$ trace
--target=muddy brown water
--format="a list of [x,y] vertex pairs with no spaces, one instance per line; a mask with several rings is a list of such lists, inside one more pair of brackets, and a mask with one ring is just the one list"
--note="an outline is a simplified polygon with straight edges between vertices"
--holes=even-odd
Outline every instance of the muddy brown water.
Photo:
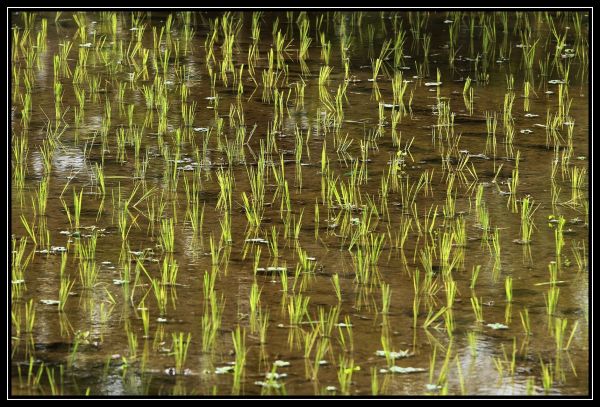
[[[412,211],[400,205],[400,192],[389,191],[387,212],[374,217],[372,232],[387,236],[375,272],[391,289],[390,311],[383,315],[381,285],[356,283],[356,249],[326,222],[344,211],[321,202],[321,153],[325,142],[331,171],[347,184],[355,161],[361,159],[360,141],[378,130],[378,103],[372,91],[370,55],[377,55],[385,38],[395,38],[393,13],[364,13],[359,22],[357,15],[328,13],[320,29],[331,43],[329,92],[333,95],[344,79],[339,43],[344,31],[352,40],[348,53],[351,73],[357,80],[348,84],[341,135],[353,140],[345,155],[336,153],[333,132],[316,123],[322,107],[317,86],[321,48],[315,26],[318,13],[309,12],[311,44],[307,64],[310,74],[302,72],[296,57],[298,28],[285,13],[265,13],[262,17],[256,87],[244,69],[242,104],[247,132],[257,127],[244,151],[246,163],[253,168],[274,113],[273,104],[262,102],[261,72],[266,69],[275,18],[282,32],[295,39],[286,58],[289,87],[302,78],[306,83],[304,107],[297,105],[292,90],[276,142],[284,160],[293,220],[303,214],[298,241],[284,238],[284,225],[271,169],[266,170],[265,210],[260,231],[248,236],[241,192],[251,193],[246,166],[235,159],[231,168],[234,178],[231,244],[223,246],[214,290],[223,301],[222,323],[211,351],[202,351],[202,316],[209,311],[203,292],[204,273],[212,271],[209,238],[220,241],[222,214],[216,207],[219,191],[216,170],[227,167],[227,156],[217,147],[214,128],[207,155],[211,165],[203,167],[200,200],[205,206],[202,234],[195,235],[185,214],[188,207],[184,178],[191,182],[194,172],[179,169],[176,190],[164,176],[165,161],[160,151],[155,108],[151,126],[144,126],[140,159],[150,157],[144,179],[136,178],[134,149],[127,145],[125,163],[117,160],[117,129],[128,127],[127,106],[134,106],[133,123],[141,128],[150,115],[140,87],[151,85],[156,71],[148,61],[149,80],[130,80],[134,68],[126,58],[109,67],[91,47],[87,75],[101,78],[99,94],[86,93],[85,116],[79,129],[74,124],[75,95],[71,78],[60,76],[64,87],[62,103],[66,127],[53,154],[46,215],[34,215],[33,204],[44,173],[40,148],[46,136],[46,116],[54,117],[53,57],[66,39],[74,43],[67,62],[73,74],[81,45],[72,13],[39,12],[32,33],[40,32],[42,18],[47,19],[47,38],[33,69],[32,116],[28,129],[22,126],[20,96],[13,97],[12,135],[28,139],[27,173],[22,190],[11,183],[11,232],[16,239],[27,236],[20,214],[38,226],[45,221],[51,245],[69,248],[66,272],[75,283],[64,311],[39,301],[59,298],[61,255],[36,252],[26,267],[22,295],[13,295],[11,310],[22,318],[20,334],[13,323],[11,335],[11,391],[13,395],[51,395],[48,377],[53,370],[58,393],[68,395],[224,395],[237,394],[340,395],[340,358],[355,361],[348,394],[370,396],[373,368],[382,394],[403,396],[442,393],[480,395],[586,395],[589,391],[588,270],[579,271],[571,250],[573,241],[587,248],[589,232],[585,207],[564,205],[571,197],[571,181],[559,168],[555,180],[561,192],[552,206],[551,177],[554,150],[546,142],[546,113],[558,110],[558,85],[548,82],[562,77],[551,67],[548,76],[539,76],[538,60],[556,47],[543,15],[529,13],[533,39],[540,38],[533,71],[529,112],[540,116],[526,118],[522,94],[525,76],[515,14],[508,13],[510,31],[503,34],[498,14],[493,54],[482,55],[482,26],[477,15],[473,39],[469,34],[469,13],[465,13],[459,28],[454,68],[448,62],[448,32],[453,15],[430,12],[423,32],[432,35],[427,78],[416,78],[415,63],[423,64],[422,38],[414,40],[407,12],[396,13],[406,31],[404,79],[409,80],[404,103],[412,93],[411,109],[398,125],[402,146],[412,140],[401,181],[415,183],[425,170],[434,171],[429,191],[421,190],[415,198],[419,223],[437,205],[435,236],[419,232],[414,218],[404,249],[397,249],[391,240]],[[439,249],[438,241],[456,220],[443,216],[448,172],[444,170],[441,149],[448,150],[444,140],[432,139],[432,126],[437,125],[437,97],[448,100],[455,115],[455,134],[461,134],[457,149],[480,155],[486,148],[485,112],[498,112],[497,153],[469,159],[477,178],[467,171],[455,179],[456,217],[465,220],[467,243],[451,252],[465,259],[452,273],[458,289],[453,307],[454,331],[448,335],[442,316],[427,328],[422,327],[430,308],[434,313],[447,303],[442,276],[436,276],[440,290],[433,297],[422,297],[416,329],[413,325],[414,272],[424,275],[419,255],[426,241]],[[180,79],[174,64],[187,69],[188,102],[198,103],[193,127],[216,127],[205,46],[210,24],[220,13],[192,13],[193,38],[185,44],[182,14],[173,14],[174,32],[162,39],[161,50],[179,43],[181,60],[169,59],[166,83],[170,105],[164,143],[173,147],[173,134],[181,125]],[[177,285],[169,288],[166,321],[158,321],[159,310],[147,276],[142,271],[137,282],[117,286],[129,252],[152,248],[159,263],[144,262],[149,275],[157,278],[164,255],[159,247],[160,221],[152,229],[145,212],[154,198],[154,204],[165,203],[163,218],[175,218],[175,251],[172,255],[179,267]],[[514,75],[514,154],[520,150],[518,198],[530,195],[538,205],[531,244],[523,246],[512,241],[520,238],[521,216],[508,208],[507,183],[516,162],[507,157],[502,126],[502,110],[508,74]],[[570,64],[569,116],[573,123],[573,155],[567,167],[588,168],[589,110],[587,60],[575,57]],[[100,270],[96,286],[85,290],[80,283],[76,245],[90,238],[61,234],[72,230],[61,199],[73,214],[73,190],[83,192],[80,226],[105,229],[98,237],[95,261]],[[338,322],[352,321],[353,346],[342,341],[337,326],[327,339],[330,345],[315,380],[306,377],[314,362],[315,349],[304,359],[305,338],[319,318],[318,307],[328,311],[338,306]],[[391,109],[384,109],[386,122],[375,147],[368,150],[368,180],[360,186],[362,204],[372,199],[380,209],[380,183],[397,151],[390,134]],[[556,314],[547,316],[545,303],[549,262],[556,259],[554,229],[547,224],[550,215],[567,219],[559,299]],[[124,50],[137,43],[130,13],[118,13],[114,38],[100,13],[86,13],[88,41],[122,41]],[[314,271],[305,277],[301,295],[310,298],[303,325],[289,326],[287,305],[301,290],[292,273],[299,261],[296,246],[315,259]],[[483,195],[492,227],[499,227],[501,246],[500,267],[495,271],[491,248],[482,241],[475,208],[477,183],[486,183]],[[240,387],[235,387],[232,373],[216,374],[216,369],[236,361],[231,333],[239,326],[245,329],[247,356]],[[136,220],[123,247],[118,226],[118,193],[127,198],[138,184],[135,202],[148,190],[153,192],[130,211],[129,221]],[[270,313],[265,344],[250,327],[250,293],[254,280],[261,291],[260,309]],[[472,115],[463,101],[463,78],[476,76],[470,60],[478,55],[488,64],[489,83],[475,83]],[[376,355],[386,331],[391,351],[409,350],[410,357],[395,360],[395,366],[421,368],[425,371],[409,374],[380,373],[388,365],[385,358]],[[250,13],[232,13],[244,22],[233,47],[234,65],[246,64],[253,20]],[[217,79],[218,113],[230,138],[235,134],[229,127],[230,105],[238,102],[230,73],[228,89]],[[173,375],[172,333],[192,333],[184,373]],[[205,133],[185,128],[195,142],[182,142],[180,167],[194,164]],[[283,293],[280,274],[253,273],[256,248],[262,249],[259,266],[285,265],[289,271],[289,291]],[[153,53],[152,27],[163,27],[168,14],[154,12],[144,16],[145,31],[140,45]],[[301,188],[294,159],[296,127],[311,132],[301,158]],[[577,322],[568,350],[557,350],[554,330],[556,316],[567,320],[565,343]],[[280,258],[274,259],[265,243],[244,243],[249,236],[271,240],[271,228],[278,229]],[[276,360],[290,362],[275,371],[288,375],[276,381],[282,388],[259,387]],[[112,119],[104,148],[99,135],[107,101],[111,101]],[[391,79],[382,72],[378,83],[383,103],[392,103]],[[32,298],[37,307],[32,333],[24,329],[25,305]],[[102,200],[93,171],[95,163],[103,164],[107,193]],[[150,312],[149,336],[145,339],[139,306],[142,300]],[[469,298],[482,299],[484,323],[477,323]],[[552,386],[543,390],[541,362],[552,367]],[[533,334],[525,336],[519,314],[527,307]],[[513,277],[513,303],[506,301],[504,283],[507,276]],[[560,31],[572,22],[573,14],[554,16]],[[126,331],[137,335],[137,357],[132,357]],[[342,301],[337,300],[330,278],[339,275]],[[34,377],[43,364],[45,370],[37,385],[27,375],[32,362]],[[475,289],[470,289],[472,267],[482,265]],[[314,202],[320,205],[319,232],[315,239]],[[13,29],[25,27],[20,14],[11,14]],[[439,68],[443,84],[438,88],[423,85],[435,80]],[[117,83],[127,84],[122,102],[118,101]],[[42,248],[28,240],[26,255]],[[357,210],[346,215],[360,223],[362,214]],[[492,330],[490,323],[504,323],[509,329]],[[574,29],[567,34],[567,47],[574,45]],[[215,59],[221,60],[220,38],[215,47]],[[26,92],[22,76],[17,90],[16,95]],[[510,371],[514,343],[516,347],[514,373]],[[580,13],[587,39],[587,15]],[[15,64],[26,70],[22,53]],[[475,333],[474,353],[467,333]],[[280,155],[273,151],[272,160],[279,166]],[[454,164],[465,152],[450,155]],[[587,181],[580,202],[587,202]],[[374,29],[372,50],[369,46],[369,31]],[[136,272],[135,260],[130,262],[132,277]],[[109,62],[119,54],[107,53]]]

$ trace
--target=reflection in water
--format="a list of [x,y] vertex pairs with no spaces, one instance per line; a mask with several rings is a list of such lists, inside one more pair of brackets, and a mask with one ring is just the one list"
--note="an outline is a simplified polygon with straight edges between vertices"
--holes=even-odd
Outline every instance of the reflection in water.
[[[581,257],[587,257],[588,205],[585,194],[589,147],[587,48],[588,15],[583,12],[540,13],[484,12],[295,12],[258,13],[153,12],[25,13],[13,14],[13,60],[13,145],[27,138],[26,173],[21,181],[15,163],[12,176],[12,234],[27,237],[27,252],[60,245],[68,249],[67,277],[76,283],[63,312],[38,301],[57,299],[61,278],[57,253],[35,253],[25,270],[26,289],[12,290],[11,391],[16,394],[132,395],[289,394],[474,394],[479,395],[586,394],[589,363],[588,271]],[[92,228],[101,229],[93,261],[99,268],[98,282],[85,290],[80,283],[81,248]],[[176,282],[161,276],[166,247],[160,226],[163,219],[173,219],[173,260],[180,267]],[[175,374],[173,332],[192,334],[183,374]],[[227,371],[238,357],[231,335],[239,327],[246,330],[245,367],[240,378]],[[522,198],[528,194],[541,206],[532,216],[531,243],[513,243],[523,237]],[[24,333],[24,303],[32,298],[38,304],[33,333]],[[557,259],[554,222],[562,216],[566,220],[565,245]],[[36,202],[42,179],[49,174],[49,196],[45,217]],[[41,375],[41,385],[27,385],[30,355]],[[249,229],[253,205],[265,201],[258,228]],[[43,156],[54,131],[56,136],[49,173]],[[380,373],[391,366],[426,370],[412,373]],[[31,96],[31,119],[21,115],[26,92]],[[82,191],[81,219],[75,219],[74,195]],[[223,199],[222,179],[231,180],[231,199]],[[553,279],[547,270],[550,260],[560,263]],[[284,267],[274,274],[261,274],[256,268]],[[263,180],[251,177],[264,162]],[[264,181],[265,197],[258,195],[257,181]],[[57,104],[63,123],[54,121]],[[166,316],[160,310],[159,301],[166,303]],[[267,373],[286,375],[274,381]],[[23,151],[14,149],[13,164]],[[297,300],[307,299],[305,311]]]

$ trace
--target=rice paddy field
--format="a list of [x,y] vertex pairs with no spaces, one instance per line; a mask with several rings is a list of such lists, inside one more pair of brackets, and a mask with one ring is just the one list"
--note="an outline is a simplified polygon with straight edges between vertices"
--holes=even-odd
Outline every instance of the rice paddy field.
[[590,393],[589,248],[589,11],[335,11],[331,10],[221,11],[9,11],[9,49],[11,166],[10,393],[14,396],[175,396],[286,395],[290,396],[453,395],[586,396]]

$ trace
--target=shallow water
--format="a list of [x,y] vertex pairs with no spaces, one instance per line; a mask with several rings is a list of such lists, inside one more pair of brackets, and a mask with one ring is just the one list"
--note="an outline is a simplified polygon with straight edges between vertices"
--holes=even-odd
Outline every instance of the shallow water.
[[[331,43],[331,76],[325,87],[332,99],[345,77],[340,48],[341,38],[351,39],[348,51],[350,78],[343,103],[343,119],[338,129],[325,127],[318,83],[322,49],[316,26],[319,13],[308,13],[312,41],[304,71],[297,59],[299,33],[295,14],[264,13],[255,68],[257,87],[248,74],[248,50],[252,43],[252,13],[234,13],[229,17],[243,22],[234,42],[233,63],[238,72],[243,63],[243,94],[239,97],[230,72],[226,88],[220,74],[222,32],[214,46],[214,93],[206,61],[206,40],[219,13],[173,14],[173,32],[162,36],[155,68],[152,27],[164,27],[167,13],[150,13],[134,24],[130,13],[117,14],[114,32],[108,14],[85,13],[87,40],[80,39],[72,13],[39,13],[32,25],[32,43],[47,18],[46,46],[37,48],[40,60],[29,69],[22,49],[13,63],[20,68],[18,88],[13,76],[12,142],[27,138],[26,174],[22,188],[15,180],[16,159],[13,152],[11,227],[14,240],[28,235],[20,216],[36,226],[37,248],[29,236],[24,257],[32,253],[21,283],[12,283],[11,394],[174,395],[286,394],[291,395],[371,395],[374,374],[381,394],[582,395],[589,393],[588,269],[577,265],[572,244],[588,249],[587,174],[582,189],[572,189],[572,168],[587,169],[589,147],[587,46],[576,38],[573,13],[552,16],[559,33],[567,32],[565,48],[577,49],[577,55],[552,64],[556,43],[543,13],[507,14],[509,32],[503,33],[500,14],[496,14],[496,40],[484,54],[482,21],[477,13],[471,38],[469,13],[464,13],[457,31],[454,64],[449,64],[449,32],[456,15],[430,12],[419,35],[409,30],[416,25],[416,13],[327,13],[319,29]],[[262,101],[262,71],[268,69],[268,52],[273,43],[272,30],[275,20],[290,44],[282,62],[288,67],[277,84],[285,94],[282,123],[274,136],[277,152],[265,145],[265,206],[260,229],[250,231],[241,193],[253,200],[248,171],[258,169],[261,147],[274,120],[275,104]],[[393,140],[391,109],[383,109],[385,123],[379,123],[379,102],[392,105],[393,52],[377,79],[381,99],[373,92],[371,60],[387,37],[395,40],[401,20],[406,34],[401,70],[408,83],[404,98],[406,112],[396,126],[401,148]],[[46,215],[37,214],[38,187],[46,175],[41,148],[47,138],[48,117],[55,124],[53,57],[68,39],[74,44],[65,62],[71,72],[58,74],[63,87],[59,139],[52,154]],[[322,153],[324,144],[332,180],[339,190],[351,184],[354,168],[366,173],[353,208],[322,200]],[[518,213],[525,195],[534,201],[532,242],[525,245],[512,242],[521,238],[521,215],[511,211],[506,193],[519,151]],[[548,222],[550,216],[566,219],[559,281],[560,293],[556,311],[548,316],[545,300],[549,287],[549,263],[556,260],[555,224]],[[164,79],[169,105],[166,134],[158,134],[158,108],[148,108],[142,90],[163,74],[164,49],[171,50]],[[222,315],[213,346],[203,352],[203,316],[209,317],[212,309],[204,289],[204,274],[215,272],[215,298],[222,303]],[[99,230],[94,260],[100,271],[94,286],[86,289],[80,282],[78,246],[90,242],[91,226]],[[166,315],[161,316],[150,279],[158,278],[165,257],[179,265],[176,285],[167,287]],[[383,248],[368,282],[357,281],[358,249],[365,254],[364,239],[384,235]],[[564,78],[559,69],[569,63],[568,110],[555,138],[542,125],[559,110],[559,86],[548,81]],[[413,328],[414,277],[418,269],[422,288],[426,272],[420,256],[426,246],[434,250],[431,295],[421,292],[417,322]],[[59,299],[61,254],[34,252],[61,245],[69,249],[65,273],[74,283],[63,311],[39,301]],[[78,86],[86,90],[83,120],[76,126],[74,79],[79,53],[90,42],[86,76]],[[231,372],[216,375],[215,370],[236,361],[231,332],[243,327],[247,354],[239,384]],[[448,276],[441,261],[440,244],[463,219],[467,244],[452,244],[449,261],[458,261]],[[503,105],[510,74],[514,76],[514,143],[504,144]],[[413,374],[382,373],[389,363],[377,353],[385,337],[391,351],[409,351],[394,365],[425,369]],[[335,306],[339,312],[335,323],[351,322],[352,341],[345,326],[334,326],[330,334],[317,333],[308,358],[304,357],[310,334]],[[200,179],[198,197],[205,218],[201,230],[194,233],[187,212],[192,206],[185,188]],[[424,328],[425,320],[448,304],[445,282],[456,282],[456,298],[451,307],[454,327],[448,332],[443,315]],[[529,19],[532,45],[539,38],[532,71],[525,70],[519,32]],[[260,312],[269,314],[266,341],[261,343],[250,301],[253,283],[260,289]],[[235,181],[230,210],[219,207],[218,173],[229,168]],[[176,372],[172,333],[192,334],[183,372]],[[187,104],[198,103],[195,118],[188,128],[182,124],[181,67],[186,68]],[[490,220],[489,240],[483,241],[476,208],[476,191],[480,183]],[[404,151],[396,190],[390,180],[388,198],[382,198],[382,184],[398,151]],[[120,129],[142,131],[138,158],[132,145],[126,144],[120,159],[117,139]],[[164,253],[160,244],[161,219],[174,219],[174,253]],[[31,120],[26,128],[20,118],[25,90],[25,71],[33,78]],[[290,324],[288,304],[301,296],[310,300],[301,324]],[[486,112],[498,113],[496,153],[486,146]],[[258,386],[277,359],[290,363],[275,370],[286,375],[271,388]],[[440,101],[448,102],[455,121],[449,137],[439,125]],[[288,291],[283,291],[280,273],[254,272],[257,249],[261,249],[258,267],[288,267]],[[224,147],[240,127],[247,131],[241,152],[228,157]],[[274,173],[283,159],[291,206],[288,212]],[[424,171],[432,173],[431,182],[417,191],[413,205],[407,205],[405,190],[415,188]],[[147,79],[140,73],[141,51],[131,59],[126,54],[137,45],[148,50]],[[82,192],[79,236],[60,232],[75,232],[73,195]],[[32,298],[36,308],[33,331],[25,329],[25,304]],[[177,165],[165,160],[165,145],[173,158],[176,129],[182,132]],[[473,83],[472,113],[463,94],[464,78],[481,78]],[[456,215],[444,216],[450,174]],[[564,344],[556,349],[556,317],[566,321]],[[567,149],[572,136],[570,161],[558,165],[552,179],[553,160]],[[389,311],[382,314],[382,281],[392,290]],[[409,219],[412,227],[401,250],[396,243],[396,236]],[[278,235],[278,258],[265,243],[246,241],[255,237],[273,243],[273,227]],[[491,245],[494,228],[498,228],[502,251],[496,261]],[[231,242],[223,241],[221,225],[230,211]],[[304,106],[297,101],[294,82],[306,81]],[[300,251],[315,259],[295,276]],[[519,314],[528,308],[532,334],[525,335]],[[483,322],[476,321],[470,298],[482,301]],[[326,347],[317,375],[312,372],[319,343]],[[94,170],[96,163],[104,169],[105,192],[103,196]],[[551,366],[552,386],[543,388],[542,366]],[[424,63],[423,34],[432,35],[428,63]],[[548,75],[541,77],[538,62],[551,53]],[[513,277],[513,299],[509,304],[505,292],[505,277]],[[11,22],[23,35],[26,20],[14,13]],[[142,311],[149,309],[149,337],[144,337]],[[119,212],[127,215],[126,239],[121,238]],[[210,237],[220,249],[216,266],[211,259]],[[353,245],[352,236],[368,221],[367,233]],[[527,112],[523,95],[525,80],[532,84]],[[338,274],[342,298],[337,300],[331,276]],[[474,289],[470,289],[472,269],[482,266]],[[347,136],[352,142],[345,152],[336,143]],[[463,157],[485,153],[485,157],[471,157],[463,169],[458,168]],[[302,154],[296,159],[298,128],[302,138]],[[339,378],[353,372],[346,392]],[[585,41],[589,16],[580,13]],[[110,126],[103,130],[108,102],[111,110]],[[130,252],[149,249],[143,262]],[[244,124],[229,106],[241,106]],[[425,86],[435,80],[439,68],[442,86]],[[97,93],[89,88],[93,78],[100,78]],[[120,209],[134,191],[127,213]],[[503,323],[508,329],[493,330],[491,323]],[[222,135],[218,134],[217,116],[223,119]],[[185,25],[195,30],[186,42]],[[292,230],[302,217],[297,240]],[[206,132],[199,127],[212,129],[205,147]],[[137,33],[144,24],[145,30],[138,43]],[[319,224],[315,220],[315,202],[319,209]],[[429,233],[432,213],[438,214]],[[417,77],[419,66],[428,77]],[[133,347],[127,333],[136,335]],[[119,98],[119,83],[126,88]],[[476,73],[473,60],[480,57]]]

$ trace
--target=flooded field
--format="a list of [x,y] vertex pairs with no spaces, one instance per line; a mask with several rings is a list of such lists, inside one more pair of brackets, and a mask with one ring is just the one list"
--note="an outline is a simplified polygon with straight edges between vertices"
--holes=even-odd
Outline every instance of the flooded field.
[[285,12],[11,12],[11,234],[11,395],[355,395],[588,395],[589,387],[588,187],[589,155],[588,12]]

